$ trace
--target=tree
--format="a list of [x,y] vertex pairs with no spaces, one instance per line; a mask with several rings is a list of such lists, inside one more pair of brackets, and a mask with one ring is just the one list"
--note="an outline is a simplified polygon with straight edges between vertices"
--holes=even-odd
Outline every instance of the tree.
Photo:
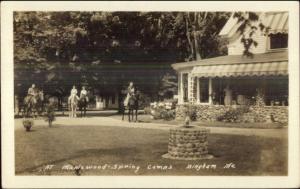
[[[265,26],[261,21],[259,21],[259,13],[253,12],[235,12],[233,15],[233,17],[238,19],[238,24],[240,24],[238,31],[242,36],[241,41],[242,44],[243,42],[244,49],[243,53],[245,56],[249,56],[252,57],[253,55],[250,49],[253,46],[257,47],[258,43],[253,37],[253,36],[256,32],[258,29],[255,23],[259,22],[258,27],[265,35],[267,34],[270,28]],[[248,34],[247,31],[247,30],[249,30]]]
[[224,49],[220,48],[222,42],[217,35],[229,17],[229,13],[213,12],[201,13],[191,12],[187,13],[183,12],[14,12],[14,38],[15,84],[17,93],[22,93],[32,83],[36,83],[48,93],[59,96],[67,95],[69,90],[73,84],[80,85],[87,85],[91,88],[98,88],[103,93],[113,92],[112,88],[119,91],[130,81],[134,81],[141,90],[155,98],[168,96],[176,90],[176,76],[170,67],[171,63],[193,60],[221,55],[225,53]]

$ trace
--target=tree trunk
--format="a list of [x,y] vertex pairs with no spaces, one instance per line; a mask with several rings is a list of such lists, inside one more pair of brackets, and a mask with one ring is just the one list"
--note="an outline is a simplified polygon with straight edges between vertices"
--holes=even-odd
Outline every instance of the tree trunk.
[[200,13],[196,13],[195,11],[194,16],[194,22],[193,26],[194,24],[193,30],[194,28],[193,33],[194,42],[195,52],[195,58],[196,60],[200,60],[201,58],[200,52],[199,51],[198,42],[198,38],[197,31],[199,31],[201,26],[200,26],[199,22],[200,18]]
[[196,60],[201,60],[201,57],[198,46],[198,40],[196,31],[192,32],[194,33],[194,40],[195,48]]
[[191,57],[194,58],[194,51],[193,44],[191,40],[189,29],[189,14],[188,12],[185,19],[186,31],[186,35],[189,45],[189,47],[190,53],[188,58],[190,59]]

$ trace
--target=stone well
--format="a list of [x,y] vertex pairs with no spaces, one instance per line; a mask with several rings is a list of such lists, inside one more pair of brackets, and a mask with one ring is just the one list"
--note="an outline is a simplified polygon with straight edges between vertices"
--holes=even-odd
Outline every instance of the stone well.
[[208,135],[210,130],[208,129],[191,126],[192,127],[178,127],[170,129],[168,148],[168,153],[162,156],[164,158],[183,160],[191,160],[206,159],[210,159],[214,157],[208,153],[208,140],[207,142]]

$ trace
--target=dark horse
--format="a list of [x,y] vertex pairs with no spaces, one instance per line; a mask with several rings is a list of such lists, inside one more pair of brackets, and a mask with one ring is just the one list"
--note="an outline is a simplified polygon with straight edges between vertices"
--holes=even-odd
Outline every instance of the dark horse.
[[124,116],[127,108],[128,110],[128,121],[130,122],[134,120],[134,112],[135,114],[135,122],[137,122],[138,111],[139,107],[139,94],[138,92],[134,92],[136,93],[132,94],[128,101],[128,105],[125,107],[124,103],[120,103],[122,104],[121,110],[122,114],[122,120],[124,120]]
[[24,98],[24,115],[28,117],[31,114],[35,115],[33,114],[37,113],[39,116],[44,110],[44,95],[42,91],[38,91],[36,95],[34,96],[29,96],[29,95]]
[[86,111],[88,102],[87,101],[86,97],[81,97],[78,102],[78,106],[80,111],[80,116],[82,117],[86,117]]

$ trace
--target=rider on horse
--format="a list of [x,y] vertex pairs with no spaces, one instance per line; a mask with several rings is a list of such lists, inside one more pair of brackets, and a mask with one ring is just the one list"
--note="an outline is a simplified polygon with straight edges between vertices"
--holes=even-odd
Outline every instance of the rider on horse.
[[80,99],[85,99],[87,103],[88,101],[87,92],[84,86],[83,86],[81,91],[80,94]]
[[71,90],[71,95],[70,93],[71,96],[76,95],[78,94],[76,93],[78,93],[75,85],[73,85],[73,88]]
[[[78,93],[75,85],[73,85],[73,88],[71,90],[70,95],[68,99],[68,101],[72,100],[70,99],[77,96],[77,93]],[[77,97],[77,98],[78,98],[79,97]]]
[[28,93],[29,101],[34,101],[32,102],[36,103],[36,99],[35,98],[37,94],[37,89],[35,88],[35,84],[31,84],[33,85],[28,89]]
[[124,101],[124,106],[127,107],[128,106],[129,98],[134,94],[135,90],[133,83],[134,82],[130,82],[130,83],[127,89],[127,95]]
[[77,95],[77,90],[75,85],[74,84],[73,88],[72,88],[70,93],[71,93],[68,99],[68,101],[69,107],[71,111],[70,113],[70,117],[76,117],[76,113],[77,103],[79,99],[79,97]]

